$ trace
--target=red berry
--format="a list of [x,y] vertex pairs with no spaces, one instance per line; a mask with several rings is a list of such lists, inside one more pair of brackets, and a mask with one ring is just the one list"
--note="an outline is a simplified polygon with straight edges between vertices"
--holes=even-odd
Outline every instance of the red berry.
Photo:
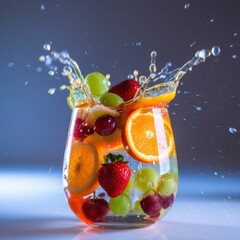
[[172,206],[172,205],[174,201],[174,194],[172,193],[171,195],[167,196],[159,196],[160,201],[164,209],[166,209],[171,206]]
[[151,217],[157,217],[160,213],[160,212],[163,207],[159,197],[161,196],[159,194],[155,194],[153,195],[148,195],[142,198],[142,200],[140,202],[141,207],[144,212],[145,213]]
[[93,129],[88,126],[82,119],[78,118],[77,117],[74,128],[73,135],[76,141],[77,140],[82,141],[88,136],[92,134],[93,134]]
[[82,207],[82,211],[85,217],[91,221],[94,222],[103,222],[105,217],[109,211],[109,206],[106,200],[102,199],[88,199],[83,203]]
[[127,185],[130,177],[131,175],[131,170],[127,164],[122,162],[114,162],[100,168],[98,178],[99,183],[102,187],[107,193],[110,197],[114,198],[118,196],[123,192]]
[[112,87],[109,91],[110,92],[119,95],[124,101],[128,101],[134,98],[135,95],[140,88],[141,87],[139,83],[136,80],[132,79],[128,79]]
[[117,124],[115,118],[109,115],[103,115],[96,119],[93,129],[100,135],[103,136],[107,136],[111,134],[115,131]]

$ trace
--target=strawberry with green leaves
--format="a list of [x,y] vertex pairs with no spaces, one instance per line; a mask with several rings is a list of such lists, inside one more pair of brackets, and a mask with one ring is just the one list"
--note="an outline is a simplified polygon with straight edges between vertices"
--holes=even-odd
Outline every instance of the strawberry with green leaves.
[[123,156],[119,154],[120,155],[115,155],[111,153],[107,154],[109,155],[104,156],[105,163],[102,166],[99,171],[98,178],[99,183],[103,189],[107,192],[108,196],[112,198],[115,198],[121,194],[127,186],[131,175],[131,170],[129,166],[127,164],[128,162],[124,160]]

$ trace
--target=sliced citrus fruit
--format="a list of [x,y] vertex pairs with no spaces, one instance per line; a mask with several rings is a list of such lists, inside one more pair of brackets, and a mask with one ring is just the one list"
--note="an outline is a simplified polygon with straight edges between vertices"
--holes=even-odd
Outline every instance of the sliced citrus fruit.
[[82,206],[85,201],[85,200],[82,196],[78,195],[75,195],[71,194],[68,199],[68,203],[71,209],[75,214],[75,215],[79,218],[84,222],[87,224],[93,223],[85,217],[82,211]]
[[132,112],[129,116],[126,122],[122,132],[122,140],[125,148],[132,157],[141,162],[147,163],[151,163],[158,162],[164,160],[170,156],[173,151],[174,147],[174,141],[170,123],[168,116],[166,114],[162,113],[160,108],[154,108],[152,109],[138,109]]
[[176,91],[172,91],[174,92],[166,93],[164,94],[159,96],[153,97],[144,97],[140,98],[133,102],[129,102],[125,104],[121,105],[124,107],[138,108],[157,107],[162,107],[166,106],[169,102],[173,100],[176,94]]
[[100,166],[97,149],[91,144],[89,143],[84,143],[78,142],[73,145],[72,150],[70,156],[68,171],[68,185],[70,192],[84,196],[88,195],[94,191],[99,186],[97,178],[98,174],[98,170]]
[[122,145],[121,132],[122,131],[118,128],[116,128],[116,129],[111,135],[105,136],[101,136],[95,132],[95,133],[89,136],[85,141],[91,143],[99,149],[104,152],[109,151],[116,151],[122,149],[124,149]]

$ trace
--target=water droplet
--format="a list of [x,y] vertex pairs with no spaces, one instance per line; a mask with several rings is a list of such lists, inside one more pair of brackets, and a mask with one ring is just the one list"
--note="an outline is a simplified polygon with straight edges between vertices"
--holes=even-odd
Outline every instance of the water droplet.
[[202,109],[202,107],[198,106],[196,108],[197,111],[201,111]]
[[194,42],[190,44],[190,48],[192,48],[196,43],[196,41],[194,41]]
[[50,88],[48,91],[49,96],[50,95],[53,95],[55,93],[56,89],[57,88]]
[[216,20],[212,18],[211,20],[210,18],[210,23],[214,22]]
[[237,55],[235,54],[233,55],[232,56],[233,59],[237,59]]
[[238,132],[236,128],[230,127],[229,130],[230,133],[234,134]]
[[15,65],[13,64],[15,63],[11,62],[9,64],[8,62],[8,67],[11,68]]
[[49,51],[51,50],[51,45],[49,44],[44,44],[43,47],[44,50]]
[[233,48],[234,45],[232,44],[231,43],[230,48]]
[[111,76],[110,74],[106,74],[106,79],[109,80]]
[[39,61],[42,62],[46,61],[45,60],[45,55],[44,57],[43,55],[39,57]]
[[68,86],[66,85],[61,85],[60,88],[60,90],[63,90],[68,89]]
[[211,50],[212,55],[215,56],[219,56],[221,52],[221,50],[219,46],[213,46]]
[[52,61],[52,59],[48,54],[45,58],[45,65],[47,66],[51,65]]
[[185,10],[189,8],[190,7],[190,3],[186,3],[184,6],[184,8]]
[[239,34],[236,32],[232,35],[235,37]]
[[142,44],[142,42],[137,42],[136,45],[138,47],[140,47]]
[[67,75],[72,73],[72,68],[69,66],[65,66],[63,69],[62,75],[64,76],[68,76]]
[[152,51],[151,54],[151,58],[156,58],[157,56],[157,52],[156,51]]
[[217,176],[219,174],[216,172],[214,172],[214,175]]
[[132,74],[130,74],[126,77],[129,79],[134,79],[134,75]]
[[151,73],[156,73],[157,72],[157,68],[155,64],[156,63],[152,63],[149,67],[150,74]]
[[202,60],[200,61],[205,61],[205,59],[211,55],[211,54],[210,50],[206,49],[203,49],[199,51],[195,54],[195,56],[200,58]]
[[28,85],[29,82],[27,81],[26,80],[24,84],[27,85]]
[[51,71],[48,71],[48,73],[50,76],[54,76],[55,72],[53,70],[49,70]]
[[37,67],[36,71],[38,72],[42,72],[42,68],[41,67]]
[[42,3],[40,6],[40,10],[43,11],[45,10],[45,7]]

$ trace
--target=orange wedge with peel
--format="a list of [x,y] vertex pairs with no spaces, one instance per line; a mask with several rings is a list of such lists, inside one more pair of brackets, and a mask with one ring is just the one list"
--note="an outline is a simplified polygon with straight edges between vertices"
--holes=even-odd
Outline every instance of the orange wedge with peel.
[[122,139],[124,147],[131,157],[138,161],[151,164],[156,163],[167,157],[171,155],[174,149],[174,140],[170,123],[168,116],[166,114],[162,113],[160,108],[155,108],[151,109],[138,109],[132,112],[129,116],[122,131]]
[[97,179],[98,175],[98,171],[100,167],[100,164],[97,149],[93,145],[89,143],[85,143],[77,142],[72,147],[69,161],[68,174],[68,187],[70,192],[78,195],[85,196],[90,194],[97,189],[99,184]]

